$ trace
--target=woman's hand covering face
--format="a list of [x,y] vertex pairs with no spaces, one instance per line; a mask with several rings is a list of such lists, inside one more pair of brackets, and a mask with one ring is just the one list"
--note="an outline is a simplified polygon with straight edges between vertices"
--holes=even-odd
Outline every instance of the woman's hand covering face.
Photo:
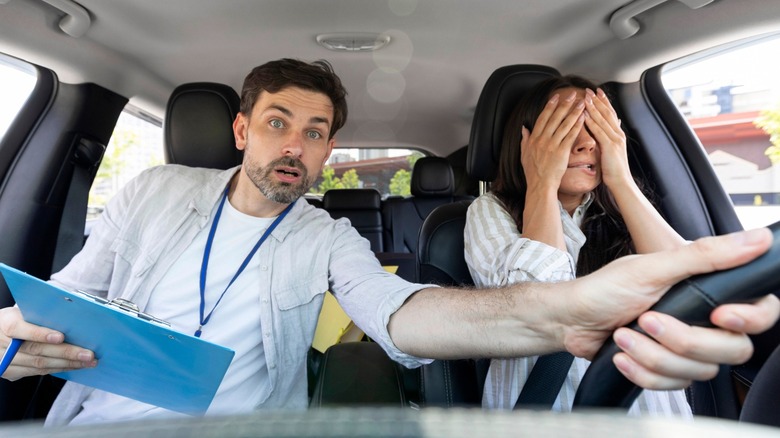
[[626,135],[620,126],[620,122],[615,111],[603,90],[599,89],[595,93],[588,88],[585,98],[585,125],[598,144],[601,152],[601,162],[602,180],[609,187],[631,179],[627,156]]
[[584,113],[585,105],[583,100],[579,99],[577,91],[573,89],[565,89],[554,94],[545,106],[537,119],[532,133],[524,125],[522,129],[521,152],[521,164],[525,174],[528,190],[536,190],[545,187],[553,187],[556,191],[567,168],[571,149],[585,121]]

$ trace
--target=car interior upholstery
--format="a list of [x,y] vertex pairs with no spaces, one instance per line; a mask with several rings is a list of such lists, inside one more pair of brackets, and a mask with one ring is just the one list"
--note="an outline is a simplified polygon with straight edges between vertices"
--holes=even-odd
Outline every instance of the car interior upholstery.
[[[1,139],[3,153],[11,152],[17,155],[5,170],[5,177],[0,185],[0,193],[6,194],[0,202],[0,229],[15,231],[4,235],[0,251],[0,258],[6,263],[33,275],[48,278],[52,268],[59,268],[80,249],[83,239],[87,195],[89,184],[84,185],[85,179],[91,181],[118,117],[127,102],[126,98],[94,84],[65,84],[58,82],[55,74],[46,68],[35,67],[39,79],[29,99],[31,105],[15,119],[11,127],[15,134]],[[51,376],[33,377],[12,382],[0,378],[0,419],[12,419],[44,415],[63,382]],[[0,284],[0,302],[4,308],[14,302],[3,280]],[[75,210],[65,208],[69,198],[74,200]],[[25,177],[32,174],[43,175],[46,177],[32,179]],[[71,213],[77,210],[75,219]]]
[[[472,126],[471,140],[468,146],[467,172],[470,176],[486,181],[491,181],[495,178],[505,123],[518,99],[539,81],[559,73],[552,68],[535,65],[517,65],[502,67],[492,74],[485,85],[479,99]],[[463,200],[444,204],[435,208],[426,216],[420,229],[416,259],[417,282],[446,285],[469,285],[473,283],[464,259],[463,232],[469,200]],[[488,361],[479,359],[439,360],[414,370],[404,370],[404,379],[407,398],[421,406],[479,406],[481,398]],[[342,388],[352,385],[355,392],[360,392],[363,386],[351,380],[340,382]],[[430,161],[448,172],[451,177],[451,169],[437,160]]]
[[384,234],[386,245],[392,252],[401,253],[415,253],[417,249],[418,234],[424,220],[436,207],[463,199],[471,199],[471,196],[456,196],[454,192],[455,188],[454,174],[450,163],[446,158],[430,156],[421,158],[416,161],[412,170],[410,191],[412,196],[390,198],[384,201],[382,211]]
[[[762,148],[775,143],[771,134],[746,140],[745,131],[759,131],[755,118],[777,102],[779,88],[736,76],[744,72],[697,71],[684,81],[674,74],[737,49],[759,46],[762,40],[780,39],[780,3],[757,0],[591,0],[453,2],[449,0],[321,1],[306,0],[219,2],[204,0],[0,0],[0,67],[30,73],[35,86],[3,134],[4,108],[0,107],[0,261],[44,280],[60,269],[80,250],[101,207],[88,191],[110,183],[118,188],[142,165],[113,152],[126,118],[146,127],[138,137],[150,151],[147,165],[164,163],[226,170],[242,163],[243,153],[236,149],[232,125],[239,108],[241,79],[255,66],[280,57],[329,61],[348,92],[349,119],[336,136],[334,179],[355,161],[376,160],[371,170],[360,170],[361,186],[375,184],[367,175],[381,167],[385,175],[410,168],[399,154],[422,155],[403,178],[410,195],[389,194],[367,187],[305,193],[306,202],[337,219],[346,218],[365,239],[383,267],[408,281],[441,286],[473,286],[473,281],[464,257],[464,229],[469,206],[496,178],[505,125],[516,103],[539,81],[562,74],[577,74],[596,82],[608,95],[626,134],[630,172],[667,222],[686,240],[728,233],[751,227],[744,217],[747,209],[775,219],[780,212],[779,162]],[[306,360],[310,407],[433,408],[480,408],[490,359],[439,360],[412,370],[392,361],[378,345],[364,336],[359,342],[339,341],[324,352],[311,347]],[[744,365],[721,365],[717,377],[690,385],[685,392],[697,422],[704,416],[780,427],[780,324],[763,333],[751,336],[755,352]],[[48,375],[11,381],[0,379],[0,422],[43,419],[65,381]],[[337,31],[372,30],[367,39],[387,38],[384,46],[369,53],[354,45],[339,51],[322,44],[320,38]],[[714,149],[700,134],[701,124],[722,132]],[[15,304],[0,276],[0,308]],[[100,175],[113,163],[133,169],[125,174]],[[775,83],[776,72],[768,67],[760,79]],[[634,35],[620,36],[620,25],[637,28]],[[727,111],[720,106],[723,96],[734,100]],[[394,193],[399,191],[383,181],[376,184]],[[451,428],[459,425],[448,418],[440,422]],[[776,56],[768,50],[755,58]],[[73,24],[84,26],[74,35]],[[97,194],[108,200],[109,190]]]
[[328,190],[322,198],[323,207],[334,219],[347,218],[358,233],[369,241],[372,252],[385,252],[383,237],[381,209],[382,205],[381,194],[376,189],[370,188],[360,189],[350,189]]
[[[449,160],[436,157],[422,157],[416,164],[412,176],[412,197],[382,199],[378,191],[371,189],[328,190],[322,198],[322,207],[334,218],[346,217],[368,241],[382,263],[406,267],[403,277],[420,282],[447,285],[464,285],[473,284],[463,257],[463,232],[466,212],[472,196],[454,196],[454,177]],[[488,360],[439,360],[415,370],[406,370],[391,362],[383,352],[370,350],[376,346],[369,342],[356,345],[337,344],[321,358],[309,362],[313,371],[312,406],[373,403],[366,399],[364,388],[378,386],[376,403],[414,403],[420,406],[479,406]],[[238,96],[230,86],[212,83],[193,83],[176,87],[168,104],[165,128],[165,149],[167,162],[200,167],[228,168],[240,163],[241,156],[234,147],[232,120],[238,109]],[[495,176],[505,122],[518,98],[537,82],[558,73],[555,69],[537,65],[513,65],[497,69],[486,82],[475,112],[470,142],[466,151],[468,177],[491,182]],[[725,409],[713,405],[712,397],[700,398],[696,405],[704,413]],[[373,368],[361,367],[360,360],[375,364]],[[362,369],[362,373],[343,372],[344,369]],[[410,278],[409,263],[414,263],[414,276]],[[690,395],[705,394],[705,391],[692,391]],[[715,383],[706,383],[710,392]],[[214,144],[225,145],[214,149]]]
[[239,96],[233,88],[224,84],[201,82],[180,85],[174,89],[167,104],[164,126],[164,149],[166,162],[192,167],[202,167],[220,169],[227,169],[242,163],[242,154],[235,146],[232,124],[239,111]]

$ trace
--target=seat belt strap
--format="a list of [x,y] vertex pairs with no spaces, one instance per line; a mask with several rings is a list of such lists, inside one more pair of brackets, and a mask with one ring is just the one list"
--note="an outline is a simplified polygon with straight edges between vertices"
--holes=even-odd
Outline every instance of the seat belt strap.
[[574,357],[569,352],[559,352],[540,356],[535,363],[513,409],[523,409],[550,410],[567,376]]
[[70,184],[63,208],[52,265],[52,272],[57,272],[67,265],[73,256],[81,250],[84,242],[84,234],[86,219],[86,211],[89,194],[95,170],[101,159],[106,147],[100,143],[83,138],[78,138],[76,147],[72,157],[73,171]]

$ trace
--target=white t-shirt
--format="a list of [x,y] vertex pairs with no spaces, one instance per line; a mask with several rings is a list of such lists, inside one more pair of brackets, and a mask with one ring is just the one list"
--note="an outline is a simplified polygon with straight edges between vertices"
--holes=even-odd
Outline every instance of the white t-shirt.
[[[259,402],[263,387],[269,382],[262,342],[258,290],[260,261],[256,254],[244,270],[227,291],[203,330],[200,338],[235,350],[235,356],[206,414],[233,414],[251,412]],[[171,323],[172,329],[193,335],[199,325],[199,309],[200,301],[199,286],[201,266],[207,239],[212,224],[210,221],[177,260],[154,289],[145,312]],[[215,234],[209,258],[205,295],[204,317],[208,315],[245,258],[274,219],[253,217],[239,212],[226,201]],[[96,389],[82,405],[83,409],[70,424],[86,424],[148,418],[172,417],[185,415]]]

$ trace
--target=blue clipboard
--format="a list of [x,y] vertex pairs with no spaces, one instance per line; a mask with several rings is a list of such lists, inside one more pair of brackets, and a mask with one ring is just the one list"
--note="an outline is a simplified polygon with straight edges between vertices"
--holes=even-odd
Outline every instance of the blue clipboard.
[[97,367],[53,374],[58,377],[167,409],[194,415],[205,414],[235,354],[232,350],[171,329],[165,322],[138,311],[128,302],[113,302],[81,292],[70,292],[1,263],[0,270],[26,322],[61,331],[65,336],[65,342],[94,351],[98,363]]

